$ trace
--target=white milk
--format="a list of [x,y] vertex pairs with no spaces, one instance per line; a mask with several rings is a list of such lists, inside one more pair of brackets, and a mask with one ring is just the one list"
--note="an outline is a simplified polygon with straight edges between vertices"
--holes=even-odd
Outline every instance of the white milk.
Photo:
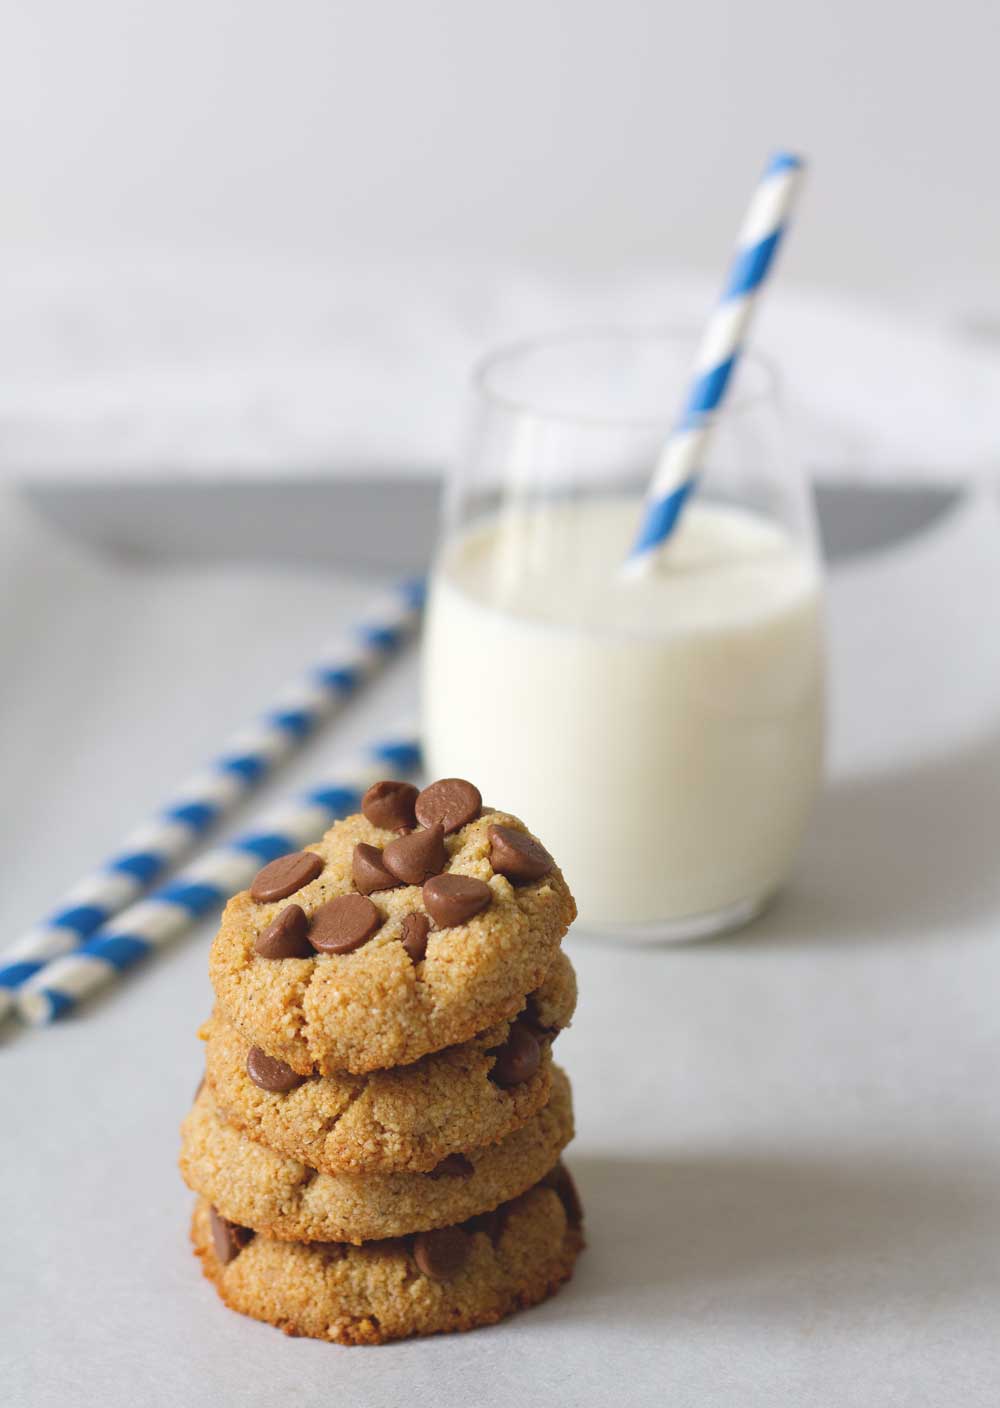
[[[480,786],[486,801],[523,816],[557,858],[578,900],[582,922],[597,926],[632,925],[666,929],[671,922],[701,918],[707,931],[720,911],[757,909],[786,877],[820,779],[823,737],[823,656],[819,582],[815,567],[778,527],[741,509],[691,503],[655,576],[624,582],[618,572],[639,517],[638,502],[613,498],[519,512],[474,527],[446,548],[432,583],[423,670],[424,734],[430,776],[466,775]],[[697,932],[697,923],[679,923],[676,930]]]

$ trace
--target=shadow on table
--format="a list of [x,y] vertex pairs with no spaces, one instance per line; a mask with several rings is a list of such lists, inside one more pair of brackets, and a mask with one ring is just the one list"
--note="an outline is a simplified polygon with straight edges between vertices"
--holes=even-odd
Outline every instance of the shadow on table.
[[1000,732],[949,755],[931,758],[910,768],[865,776],[829,786],[819,803],[792,887],[756,924],[712,944],[763,944],[899,936],[913,939],[950,924],[1000,912],[1000,865],[997,858],[1000,833]]
[[628,1301],[630,1316],[696,1313],[710,1307],[715,1311],[847,1310],[883,1306],[916,1295],[932,1298],[936,1307],[995,1295],[1000,1281],[995,1254],[1000,1200],[966,1168],[922,1168],[903,1163],[800,1159],[735,1155],[653,1160],[578,1156],[569,1158],[586,1206],[588,1249],[572,1285],[573,1319],[590,1313],[602,1319]]

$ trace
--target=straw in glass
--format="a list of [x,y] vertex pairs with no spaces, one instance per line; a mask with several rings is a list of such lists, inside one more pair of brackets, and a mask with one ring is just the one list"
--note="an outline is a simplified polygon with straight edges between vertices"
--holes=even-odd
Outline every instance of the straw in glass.
[[693,377],[679,420],[660,454],[645,500],[640,526],[625,565],[626,576],[641,576],[651,570],[661,549],[669,539],[696,484],[708,440],[740,356],[757,304],[788,222],[800,185],[805,163],[797,156],[782,151],[772,156],[755,191],[743,223],[723,293],[698,346]]

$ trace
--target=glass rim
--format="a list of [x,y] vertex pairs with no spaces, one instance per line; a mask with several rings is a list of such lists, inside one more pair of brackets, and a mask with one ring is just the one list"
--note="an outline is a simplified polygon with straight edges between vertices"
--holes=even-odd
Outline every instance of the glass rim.
[[[483,401],[507,412],[550,422],[581,426],[629,429],[668,429],[676,419],[679,406],[667,407],[662,416],[600,415],[559,411],[500,391],[490,385],[490,378],[500,365],[542,350],[584,342],[627,343],[690,343],[692,361],[702,329],[693,323],[635,324],[609,324],[556,329],[500,344],[474,362],[471,378],[472,388]],[[734,390],[729,392],[722,408],[722,415],[741,414],[763,403],[775,403],[781,391],[781,376],[773,359],[767,354],[755,350],[741,352],[740,362],[748,364],[764,377],[764,386],[748,391]]]

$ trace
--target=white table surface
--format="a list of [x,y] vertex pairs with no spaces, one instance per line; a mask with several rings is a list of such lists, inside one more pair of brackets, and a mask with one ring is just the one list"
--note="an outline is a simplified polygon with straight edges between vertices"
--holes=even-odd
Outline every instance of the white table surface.
[[[166,471],[200,481],[256,474],[266,481],[288,471],[422,473],[451,459],[461,436],[469,368],[492,348],[554,329],[664,324],[699,328],[716,301],[723,245],[713,245],[710,273],[642,259],[584,273],[487,257],[474,262],[448,257],[277,260],[253,255],[99,255],[19,258],[5,245],[0,274],[0,476],[155,479]],[[882,482],[956,482],[995,466],[1000,392],[1000,356],[991,325],[990,293],[975,286],[980,336],[930,310],[949,306],[945,279],[897,308],[853,300],[840,290],[794,284],[784,272],[769,292],[755,338],[780,370],[787,406],[794,409],[795,444],[806,465],[827,477]]]
[[[740,936],[683,948],[635,951],[569,940],[582,991],[577,1019],[557,1049],[574,1082],[579,1131],[570,1159],[586,1200],[589,1247],[570,1286],[551,1302],[489,1331],[370,1350],[292,1340],[221,1308],[186,1243],[190,1198],[176,1171],[177,1127],[200,1074],[196,1027],[211,1006],[206,964],[209,925],[76,1019],[47,1030],[10,1033],[0,1051],[1,1190],[7,1211],[0,1281],[0,1400],[11,1405],[376,1405],[543,1404],[810,1405],[996,1405],[1000,1391],[1000,1133],[997,1116],[1000,836],[1000,519],[970,505],[907,546],[843,566],[831,583],[832,773],[792,887],[776,909]],[[361,584],[293,571],[143,571],[87,561],[7,511],[2,604],[3,933],[31,921],[239,719],[365,595]],[[336,734],[343,746],[413,698],[412,671],[405,665]],[[278,790],[331,765],[334,740],[318,745]]]

